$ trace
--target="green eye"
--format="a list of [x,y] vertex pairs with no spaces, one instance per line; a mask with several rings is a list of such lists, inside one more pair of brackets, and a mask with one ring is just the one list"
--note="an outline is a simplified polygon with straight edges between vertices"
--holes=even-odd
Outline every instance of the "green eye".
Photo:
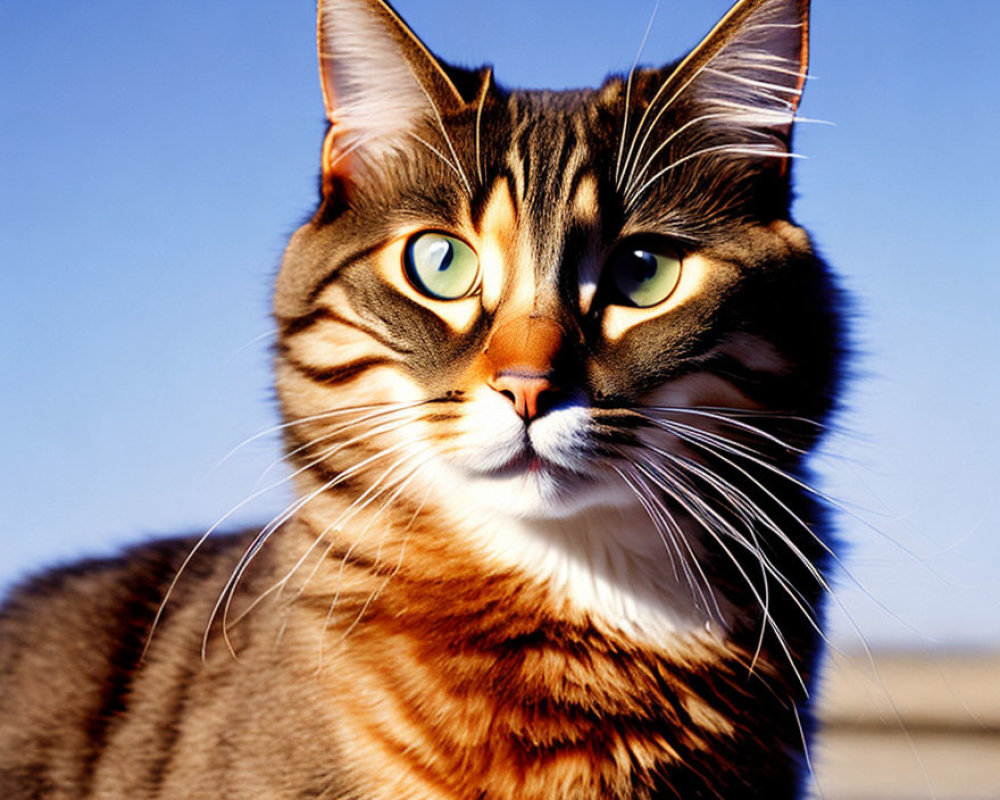
[[435,232],[423,232],[410,238],[406,245],[404,253],[404,267],[407,278],[416,289],[431,298],[442,300],[455,300],[468,296],[476,286],[479,271],[477,255],[470,246],[458,238]]
[[661,254],[638,248],[628,248],[613,256],[606,269],[610,271],[610,278],[620,294],[624,304],[644,308],[653,306],[663,301],[671,295],[679,282],[681,271],[681,261],[673,255]]

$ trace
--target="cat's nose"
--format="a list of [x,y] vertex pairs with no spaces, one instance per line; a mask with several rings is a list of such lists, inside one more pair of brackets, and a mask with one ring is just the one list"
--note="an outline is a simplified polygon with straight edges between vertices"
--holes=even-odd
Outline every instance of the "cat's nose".
[[530,422],[546,410],[549,404],[545,400],[551,400],[556,393],[555,388],[546,376],[510,372],[506,372],[494,377],[490,382],[491,387],[509,399],[514,404],[516,413],[523,418],[526,422]]
[[488,383],[494,390],[507,397],[514,405],[516,411],[527,423],[546,412],[562,391],[554,382],[555,364],[564,347],[565,331],[559,323],[547,317],[528,316],[509,320],[499,326],[491,335],[484,354],[490,369]]

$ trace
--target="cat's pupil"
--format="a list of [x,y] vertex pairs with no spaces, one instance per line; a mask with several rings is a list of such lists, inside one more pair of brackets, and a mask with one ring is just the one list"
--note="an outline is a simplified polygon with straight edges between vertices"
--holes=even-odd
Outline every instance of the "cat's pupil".
[[656,273],[658,269],[658,262],[655,255],[647,251],[639,250],[632,251],[632,276],[636,284],[640,284],[652,278]]
[[437,268],[439,272],[446,272],[451,265],[454,257],[454,249],[449,241],[442,239],[431,244],[429,250],[429,254],[431,258],[431,263],[437,263]]

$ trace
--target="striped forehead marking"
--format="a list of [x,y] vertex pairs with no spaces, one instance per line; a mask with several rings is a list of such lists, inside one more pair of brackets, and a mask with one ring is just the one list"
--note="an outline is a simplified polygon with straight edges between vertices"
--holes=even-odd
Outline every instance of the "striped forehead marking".
[[507,180],[500,178],[495,181],[478,225],[480,267],[482,271],[482,300],[484,308],[491,312],[495,311],[504,295],[510,280],[510,273],[518,269],[518,263],[522,261],[521,252],[521,237],[518,224],[518,208]]
[[507,158],[507,167],[514,188],[521,250],[516,266],[517,275],[511,276],[509,300],[520,310],[545,313],[559,302],[559,288],[567,233],[575,226],[594,228],[599,217],[598,185],[596,176],[586,171],[589,158],[588,141],[583,121],[578,115],[553,109],[550,113],[535,114],[530,125],[525,117],[515,121],[511,145]]
[[588,172],[579,178],[572,201],[573,216],[580,222],[592,224],[599,220],[600,213],[597,178],[592,174]]

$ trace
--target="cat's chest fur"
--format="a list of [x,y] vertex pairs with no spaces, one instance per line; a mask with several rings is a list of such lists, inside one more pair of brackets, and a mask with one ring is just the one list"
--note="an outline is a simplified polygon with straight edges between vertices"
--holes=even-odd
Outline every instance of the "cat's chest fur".
[[[436,557],[432,575],[412,565],[391,570],[391,582],[373,576],[362,558],[351,555],[339,581],[340,591],[308,587],[281,623],[283,648],[296,663],[317,665],[310,681],[328,722],[322,733],[344,757],[348,786],[358,780],[360,797],[448,800],[463,798],[645,798],[723,790],[730,798],[753,797],[758,788],[746,784],[748,765],[720,778],[730,767],[719,755],[730,750],[755,768],[788,758],[776,734],[779,720],[794,721],[794,712],[783,699],[789,691],[766,656],[755,663],[752,652],[703,626],[679,629],[666,601],[644,608],[641,594],[602,595],[597,589],[571,600],[565,580],[602,581],[599,570],[577,564],[580,574],[550,573],[547,580],[459,553]],[[617,630],[604,614],[625,610],[634,621]],[[784,796],[779,782],[770,784],[771,798]],[[632,627],[655,622],[658,627],[655,632]],[[425,553],[409,554],[418,565]]]
[[[156,612],[156,600],[192,545],[190,539],[132,550],[127,561],[90,564],[87,573],[55,573],[50,579],[61,592],[47,602],[11,609],[0,633],[9,639],[32,630],[33,648],[4,668],[41,686],[50,684],[52,656],[65,648],[58,630],[44,623],[53,617],[72,624],[88,641],[54,691],[18,696],[0,730],[26,765],[46,763],[38,781],[62,780],[76,788],[74,796],[105,798],[409,798],[416,800],[676,797],[792,797],[793,778],[770,774],[793,756],[782,743],[784,727],[795,720],[782,680],[767,660],[752,664],[752,654],[735,645],[696,635],[674,637],[661,647],[638,646],[630,637],[556,612],[552,593],[533,578],[487,571],[478,563],[456,558],[433,580],[400,570],[388,584],[361,556],[346,557],[337,601],[322,587],[286,586],[287,596],[268,596],[250,615],[240,616],[287,571],[286,560],[265,555],[235,591],[227,635],[232,653],[223,644],[219,619],[203,654],[204,622],[230,574],[230,566],[253,537],[222,537],[210,544],[174,588],[176,602],[162,618],[148,649],[143,635]],[[19,773],[0,771],[0,785],[17,797]],[[42,741],[32,738],[34,725],[53,732]],[[108,688],[96,695],[85,688],[97,680]]]

